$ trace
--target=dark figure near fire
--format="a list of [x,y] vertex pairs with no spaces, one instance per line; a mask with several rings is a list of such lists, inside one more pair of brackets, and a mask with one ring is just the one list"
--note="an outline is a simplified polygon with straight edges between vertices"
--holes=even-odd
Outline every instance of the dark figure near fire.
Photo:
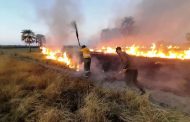
[[137,78],[138,76],[138,71],[136,67],[135,69],[135,66],[132,61],[130,56],[126,53],[122,51],[121,47],[117,47],[116,50],[116,51],[118,55],[121,60],[123,66],[123,70],[120,72],[123,72],[125,75],[125,80],[127,85],[133,84],[140,90],[141,94],[141,95],[145,94],[145,90],[143,88],[139,83]]
[[83,56],[84,68],[84,75],[85,77],[89,77],[89,76],[91,72],[90,73],[91,60],[91,56],[90,51],[84,44],[81,48],[82,56]]

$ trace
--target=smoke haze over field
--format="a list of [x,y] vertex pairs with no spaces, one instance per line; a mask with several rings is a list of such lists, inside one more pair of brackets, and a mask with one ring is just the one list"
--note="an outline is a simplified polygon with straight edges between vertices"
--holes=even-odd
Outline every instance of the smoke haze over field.
[[[181,0],[183,1],[177,0],[143,0],[136,6],[134,15],[131,17],[128,15],[122,14],[122,16],[118,15],[115,16],[116,23],[114,28],[110,28],[110,27],[103,29],[101,33],[101,40],[102,40],[109,45],[113,44],[113,42],[117,44],[121,44],[132,43],[144,43],[144,41],[152,42],[161,41],[167,41],[177,43],[183,42],[186,40],[185,36],[187,32],[190,32],[190,8],[189,10],[190,5],[190,1],[188,0]],[[130,21],[129,18],[132,18],[133,22]],[[124,34],[122,30],[126,30]],[[129,40],[134,40],[130,43]],[[118,22],[118,18],[122,18],[119,20]],[[106,39],[105,37],[106,34]],[[139,41],[137,42],[134,41]]]
[[190,1],[188,0],[143,0],[143,2],[139,5],[139,9],[135,17],[137,20],[137,26],[139,27],[139,31],[140,35],[150,38],[150,40],[155,40],[155,39],[159,40],[176,41],[181,41],[185,40],[185,35],[189,30],[190,32],[190,23],[189,25],[190,17],[190,8],[189,10],[190,5]]
[[[86,27],[86,23],[94,23],[100,20],[107,20],[107,27],[100,26],[98,29],[96,27],[96,32],[93,37],[87,32],[95,32],[93,28],[88,29],[85,34],[85,40],[92,40],[89,44],[93,45],[97,44],[94,39],[99,40],[100,44],[108,45],[112,45],[135,44],[141,44],[146,42],[146,44],[151,44],[152,42],[163,41],[174,43],[178,43],[183,42],[187,39],[185,37],[186,33],[190,32],[190,8],[190,1],[188,0],[151,0],[142,0],[126,2],[118,1],[111,1],[112,6],[114,9],[108,11],[112,17],[108,18],[105,14],[104,18],[92,18],[93,22],[87,21],[84,19],[88,18],[84,13],[86,12],[83,5],[87,1],[83,0],[54,0],[52,5],[49,7],[43,7],[43,4],[38,6],[38,2],[34,3],[37,5],[37,12],[40,18],[45,22],[49,29],[48,39],[55,44],[63,45],[68,43],[73,44],[72,41],[76,41],[75,34],[73,29],[70,23],[75,20],[80,24],[79,31],[84,29]],[[99,10],[97,13],[89,13],[87,14],[97,15],[101,14]],[[95,4],[91,1],[88,1],[91,4]],[[130,9],[130,5],[132,6]],[[83,24],[81,27],[81,23]]]

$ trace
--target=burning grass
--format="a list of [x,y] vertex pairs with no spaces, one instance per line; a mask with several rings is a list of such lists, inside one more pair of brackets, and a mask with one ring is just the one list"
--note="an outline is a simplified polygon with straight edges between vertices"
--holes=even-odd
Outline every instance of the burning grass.
[[72,57],[71,59],[71,55],[70,57],[67,52],[63,52],[59,50],[51,50],[47,48],[43,47],[41,47],[42,53],[43,54],[44,54],[46,59],[48,59],[56,61],[62,63],[68,67],[72,69],[74,69],[78,71],[79,69],[79,65],[78,61],[74,61]]
[[[151,58],[153,57],[169,59],[178,59],[182,60],[186,59],[190,59],[190,48],[184,48],[177,46],[170,45],[166,46],[162,44],[158,45],[157,46],[154,42],[152,45],[153,46],[147,47],[143,46],[139,46],[134,44],[131,46],[123,47],[123,51],[124,51],[129,54],[134,56],[147,57]],[[91,49],[91,51],[95,52],[99,52],[107,54],[114,54],[116,53],[115,50],[116,47],[101,47],[103,48],[95,49]]]
[[129,90],[123,91],[115,91],[108,89],[93,86],[91,82],[80,78],[74,78],[69,76],[65,74],[62,74],[29,62],[18,60],[15,58],[5,55],[0,55],[1,60],[0,61],[0,121],[6,122],[7,121],[12,121],[16,122],[25,121],[53,122],[66,121],[70,122],[73,121],[98,122],[116,121],[137,122],[165,122],[190,121],[189,117],[179,113],[156,106],[150,103],[147,96],[142,97],[133,92]]

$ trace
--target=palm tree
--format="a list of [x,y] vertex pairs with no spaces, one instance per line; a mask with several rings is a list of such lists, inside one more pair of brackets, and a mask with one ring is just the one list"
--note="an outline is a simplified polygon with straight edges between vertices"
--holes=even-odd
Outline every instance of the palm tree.
[[42,46],[46,41],[45,36],[41,34],[36,34],[36,44],[37,42],[38,46]]
[[27,44],[29,44],[29,52],[31,52],[31,44],[35,42],[35,35],[33,31],[29,29],[26,29],[21,32],[22,33],[21,38],[21,40],[25,42]]

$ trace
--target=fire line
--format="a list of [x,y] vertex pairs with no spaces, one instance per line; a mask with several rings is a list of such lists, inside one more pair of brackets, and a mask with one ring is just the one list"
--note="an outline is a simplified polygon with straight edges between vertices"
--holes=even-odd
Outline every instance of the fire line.
[[[123,47],[122,49],[127,53],[134,56],[148,57],[152,58],[154,57],[158,58],[175,59],[185,60],[186,59],[190,59],[190,48],[188,49],[183,49],[178,46],[171,46],[173,45],[167,46],[157,46],[157,45],[153,43],[152,46],[147,48],[143,46],[138,46],[134,45],[127,47]],[[116,54],[115,49],[117,47],[103,47],[101,48],[95,49],[91,49],[92,52],[97,52],[107,54]]]
[[[136,56],[146,57],[153,58],[155,57],[158,58],[173,59],[186,60],[190,59],[190,48],[188,49],[183,49],[178,46],[171,46],[173,45],[167,46],[157,46],[157,45],[153,43],[152,46],[148,47],[134,45],[122,48],[125,52],[131,55]],[[69,67],[69,68],[79,71],[79,64],[78,64],[70,58],[69,57],[67,53],[60,50],[52,50],[48,48],[44,47],[41,47],[42,53],[43,54],[46,56],[46,59],[49,59],[57,61],[62,63]],[[91,51],[92,52],[108,54],[116,54],[115,49],[117,47],[101,47],[103,48],[90,49]]]

